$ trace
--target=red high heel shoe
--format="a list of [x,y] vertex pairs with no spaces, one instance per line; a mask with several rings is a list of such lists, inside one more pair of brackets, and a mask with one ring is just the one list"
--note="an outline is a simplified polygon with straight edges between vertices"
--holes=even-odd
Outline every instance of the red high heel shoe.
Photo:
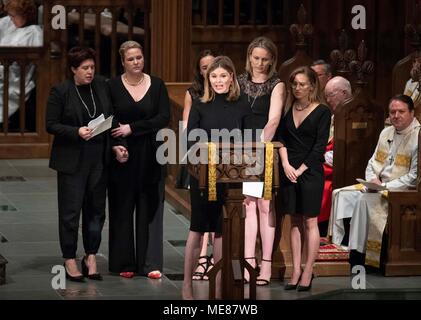
[[127,278],[129,279],[134,277],[134,272],[121,272],[119,275],[122,277]]
[[155,270],[150,272],[149,272],[147,276],[148,278],[153,279],[160,279],[162,276],[161,272],[159,270]]

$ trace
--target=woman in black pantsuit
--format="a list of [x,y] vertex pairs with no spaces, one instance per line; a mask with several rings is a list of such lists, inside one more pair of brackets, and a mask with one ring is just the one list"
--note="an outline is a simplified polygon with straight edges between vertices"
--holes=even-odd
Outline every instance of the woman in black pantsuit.
[[[313,70],[307,67],[300,67],[292,72],[289,79],[289,85],[292,93],[287,104],[290,108],[281,122],[278,137],[285,147],[280,149],[283,171],[281,175],[281,183],[280,196],[282,213],[291,215],[291,244],[293,264],[293,272],[290,283],[285,286],[286,290],[296,289],[300,291],[308,291],[311,287],[313,276],[313,266],[319,250],[319,233],[317,219],[320,211],[324,185],[324,177],[323,170],[324,154],[329,135],[331,115],[329,108],[321,103],[321,95],[317,75]],[[307,251],[307,259],[304,269],[301,271],[301,232],[303,228]]]
[[119,273],[121,277],[130,278],[136,273],[147,276],[152,279],[160,279],[163,265],[163,217],[164,183],[165,174],[164,167],[157,162],[156,157],[157,144],[156,135],[159,130],[167,126],[170,118],[170,110],[168,94],[164,82],[160,79],[143,73],[144,63],[143,49],[140,44],[134,41],[127,41],[121,45],[119,52],[125,72],[121,75],[109,81],[111,97],[116,119],[119,123],[112,131],[112,137],[117,138],[125,138],[128,151],[128,160],[124,164],[114,160],[110,163],[108,199],[109,197],[109,268],[111,272]]
[[[73,77],[52,88],[47,104],[46,119],[47,131],[55,136],[51,152],[50,167],[58,171],[57,175],[59,220],[59,233],[61,249],[65,260],[66,275],[68,279],[75,281],[83,281],[83,275],[95,280],[102,280],[101,276],[97,271],[96,256],[101,240],[101,233],[105,218],[106,178],[106,168],[109,150],[109,140],[108,133],[103,133],[92,137],[92,129],[88,128],[88,122],[102,114],[107,118],[112,111],[107,85],[103,78],[95,76],[95,53],[93,49],[76,47],[69,50],[68,59]],[[77,266],[76,256],[80,213],[82,209],[82,231],[83,243],[86,255],[82,260],[82,275]]]

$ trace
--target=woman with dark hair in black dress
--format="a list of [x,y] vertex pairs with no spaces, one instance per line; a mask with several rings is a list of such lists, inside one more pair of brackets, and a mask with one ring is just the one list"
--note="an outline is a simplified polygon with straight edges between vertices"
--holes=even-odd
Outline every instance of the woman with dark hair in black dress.
[[[217,55],[213,51],[206,49],[200,52],[196,60],[195,67],[193,72],[194,76],[193,82],[186,92],[184,101],[183,114],[183,130],[186,130],[190,111],[192,104],[203,96],[204,90],[204,81],[208,67],[213,61]],[[208,243],[213,243],[214,233],[204,233],[199,257],[197,263],[196,271],[193,274],[193,280],[208,280],[208,276],[206,274],[213,266],[213,258],[212,254],[208,256]],[[190,189],[190,176],[188,173],[187,165],[181,165],[179,173],[177,177],[176,187],[179,188]]]

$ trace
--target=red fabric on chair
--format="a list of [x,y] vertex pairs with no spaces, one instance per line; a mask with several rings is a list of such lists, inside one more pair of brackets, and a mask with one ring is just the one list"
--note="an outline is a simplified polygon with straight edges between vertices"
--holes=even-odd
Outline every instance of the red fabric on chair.
[[[328,164],[324,163],[323,165],[324,169],[324,173],[325,179],[323,195],[321,208],[320,213],[318,217],[318,223],[330,220],[329,219],[332,199],[332,189],[333,171],[333,167],[329,166]],[[325,152],[332,151],[334,147],[334,139],[332,138],[328,143],[327,147]]]

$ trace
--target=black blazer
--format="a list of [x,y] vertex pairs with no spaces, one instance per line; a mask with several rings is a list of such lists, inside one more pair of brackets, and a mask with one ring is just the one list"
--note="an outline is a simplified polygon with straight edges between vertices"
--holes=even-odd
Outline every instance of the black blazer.
[[[53,87],[50,92],[50,95],[47,102],[46,119],[46,128],[48,133],[54,135],[54,141],[52,147],[49,167],[60,172],[71,174],[76,172],[78,165],[82,148],[85,141],[79,136],[78,131],[83,124],[83,106],[77,94],[73,79],[67,79],[62,83]],[[109,93],[105,78],[96,75],[92,82],[92,87],[100,101],[103,108],[103,113],[106,118],[112,114],[112,107]],[[104,137],[106,145],[106,153],[105,162],[108,163],[109,159],[110,141],[108,133]]]

